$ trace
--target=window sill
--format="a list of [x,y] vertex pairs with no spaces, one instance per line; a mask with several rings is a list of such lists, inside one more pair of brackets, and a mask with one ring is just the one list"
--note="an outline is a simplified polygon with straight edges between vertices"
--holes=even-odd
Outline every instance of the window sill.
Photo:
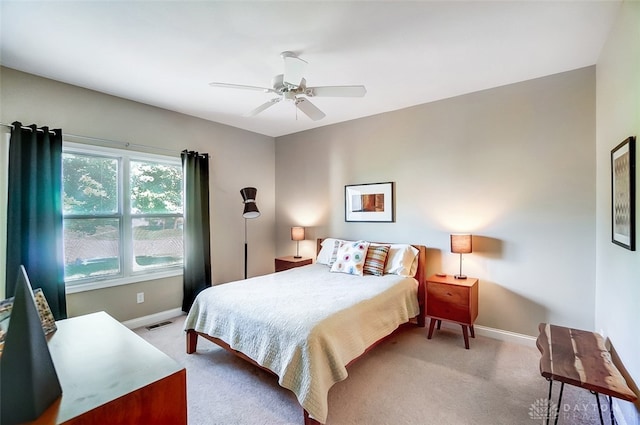
[[83,283],[66,285],[66,294],[71,294],[106,288],[159,279],[171,277],[180,276],[183,274],[182,268],[172,270],[156,272],[151,272],[140,275],[136,275],[123,278],[104,280],[99,280]]

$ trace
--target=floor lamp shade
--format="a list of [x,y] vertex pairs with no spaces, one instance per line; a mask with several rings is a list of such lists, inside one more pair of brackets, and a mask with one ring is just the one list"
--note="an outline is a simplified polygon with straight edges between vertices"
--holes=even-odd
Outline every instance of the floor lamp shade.
[[243,217],[247,219],[251,219],[256,218],[260,216],[260,213],[255,202],[247,202],[244,207],[243,216]]
[[302,258],[299,254],[299,241],[304,240],[305,238],[305,231],[304,227],[292,227],[291,230],[291,240],[296,241],[297,251],[296,249],[296,254],[293,258]]
[[244,206],[243,217],[247,219],[251,219],[259,217],[260,213],[257,207],[256,202],[257,189],[253,187],[247,187],[240,190],[243,200]]
[[454,276],[455,278],[460,279],[466,279],[467,276],[462,274],[462,254],[467,254],[472,252],[472,235],[468,234],[452,234],[450,236],[451,252],[460,254],[460,265],[459,274]]
[[244,278],[247,278],[248,251],[247,236],[247,219],[252,219],[256,218],[260,216],[260,212],[257,207],[256,202],[257,189],[253,187],[246,187],[242,189],[241,188],[240,192],[243,199],[244,207],[242,216],[245,220],[244,233]]

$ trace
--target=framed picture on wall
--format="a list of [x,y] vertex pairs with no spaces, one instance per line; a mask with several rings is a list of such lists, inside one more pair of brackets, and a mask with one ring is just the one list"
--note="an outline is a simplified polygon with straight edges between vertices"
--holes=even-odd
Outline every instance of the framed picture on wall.
[[391,182],[379,183],[352,185],[345,185],[345,221],[350,222],[393,222],[395,218],[394,215],[394,184]]
[[[58,329],[53,315],[47,301],[41,288],[36,288],[33,293],[44,334],[48,335]],[[12,297],[4,300],[0,300],[0,354],[2,354],[4,344],[10,321],[14,298]]]
[[2,300],[0,302],[0,354],[2,353],[6,336],[8,329],[13,302],[13,297],[8,299]]
[[612,242],[631,251],[635,251],[635,167],[636,163],[635,144],[635,137],[629,137],[617,146],[611,152],[611,208]]

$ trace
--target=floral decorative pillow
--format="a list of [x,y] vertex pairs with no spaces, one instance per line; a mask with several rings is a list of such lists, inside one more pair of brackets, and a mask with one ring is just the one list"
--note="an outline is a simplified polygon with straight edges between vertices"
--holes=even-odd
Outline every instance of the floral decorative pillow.
[[369,274],[379,276],[383,275],[385,266],[387,260],[390,247],[389,245],[370,245],[367,251],[365,262],[363,268],[364,274]]
[[331,267],[331,272],[338,272],[362,276],[367,253],[369,245],[369,242],[363,241],[357,241],[355,242],[342,242],[339,248],[338,248],[336,260]]

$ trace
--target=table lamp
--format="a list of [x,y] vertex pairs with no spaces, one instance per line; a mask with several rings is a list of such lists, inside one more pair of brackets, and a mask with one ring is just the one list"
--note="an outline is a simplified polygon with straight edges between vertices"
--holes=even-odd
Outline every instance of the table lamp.
[[305,238],[305,231],[304,227],[292,227],[291,230],[291,240],[296,241],[297,248],[296,251],[296,255],[293,257],[297,259],[302,257],[299,254],[299,241],[304,240]]
[[468,234],[451,234],[450,236],[451,252],[460,254],[460,265],[459,274],[454,276],[454,278],[459,279],[465,279],[468,277],[462,274],[462,254],[472,253],[472,235]]

